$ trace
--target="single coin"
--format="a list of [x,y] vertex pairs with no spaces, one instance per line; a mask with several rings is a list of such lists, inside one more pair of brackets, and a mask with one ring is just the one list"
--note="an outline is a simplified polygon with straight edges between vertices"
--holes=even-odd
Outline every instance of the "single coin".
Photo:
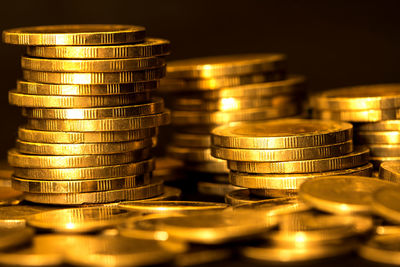
[[133,71],[149,69],[160,67],[165,64],[165,59],[160,57],[127,58],[123,59],[58,59],[40,58],[21,56],[21,65],[22,69],[49,72],[110,72]]
[[[164,190],[162,194],[151,198],[150,200],[153,201],[173,201],[178,200],[181,198],[182,194],[182,190],[178,188],[170,186],[164,186]],[[145,201],[150,201],[146,199],[143,200],[136,200],[136,202]],[[155,180],[157,177],[153,176]]]
[[391,235],[376,235],[371,238],[368,242],[362,245],[358,251],[359,256],[369,261],[372,261],[376,263],[382,264],[399,265],[400,263],[399,257],[400,255],[400,249],[399,245],[400,241],[400,234],[393,234]]
[[81,25],[55,25],[39,26],[15,28],[6,30],[3,31],[3,42],[10,44],[31,46],[44,45],[93,45],[120,44],[144,41],[145,35],[145,28],[141,26],[108,24],[83,24]]
[[199,78],[211,78],[219,76],[232,75],[240,75],[258,72],[265,72],[269,71],[282,70],[286,69],[286,56],[282,54],[239,54],[237,55],[229,55],[188,59],[173,61],[168,63],[168,76],[174,78],[184,78],[188,79]]
[[202,134],[194,134],[178,132],[174,132],[172,137],[174,145],[182,147],[206,148],[207,148],[211,146],[211,139],[210,135]]
[[358,124],[355,126],[357,129],[357,131],[400,131],[400,120],[388,120],[384,121],[380,121],[372,123],[366,123]]
[[400,157],[400,144],[368,144],[369,150],[370,148],[370,153],[371,157]]
[[355,138],[361,143],[366,144],[400,144],[400,131],[357,131],[356,134]]
[[170,110],[165,110],[164,112],[150,115],[130,117],[120,118],[92,119],[94,120],[54,120],[28,119],[27,127],[34,130],[51,131],[60,131],[83,132],[94,132],[99,131],[103,132],[112,131],[129,131],[147,128],[152,128],[168,124],[170,121]]
[[17,80],[17,86],[16,91],[21,94],[38,95],[65,96],[82,96],[105,95],[131,94],[150,91],[158,88],[158,81],[155,80],[151,81],[145,81],[132,83],[128,83],[100,84],[95,85],[91,84],[73,84],[69,85],[59,84],[49,84],[32,82]]
[[14,189],[10,187],[2,187],[1,185],[0,190],[0,206],[7,205],[18,205],[24,198],[23,192],[19,191],[21,190]]
[[241,161],[270,162],[283,161],[306,160],[339,156],[353,152],[353,143],[351,140],[340,143],[320,146],[281,149],[252,149],[230,148],[215,146],[211,146],[211,155],[216,158],[234,161]]
[[38,155],[82,155],[107,154],[122,153],[149,148],[153,147],[153,142],[151,138],[145,139],[126,142],[110,143],[103,143],[69,144],[58,144],[36,143],[17,140],[16,143],[17,150],[21,153]]
[[279,162],[264,162],[228,161],[228,168],[234,171],[252,173],[293,173],[308,173],[323,172],[346,169],[352,168],[367,164],[369,161],[369,149],[365,146],[356,146],[353,152],[341,156],[307,160],[299,160]]
[[2,228],[0,230],[0,250],[6,250],[20,246],[29,243],[32,239],[34,235],[34,231],[32,228],[28,227],[23,227],[25,228],[14,228],[16,229]]
[[299,197],[306,203],[319,210],[336,214],[372,213],[372,209],[371,205],[373,201],[372,194],[379,188],[396,185],[393,183],[379,179],[357,176],[335,176],[333,177],[322,177],[310,179],[302,184],[299,190]]
[[206,173],[217,174],[222,174],[222,175],[226,174],[230,171],[227,167],[226,161],[214,158],[213,161],[195,162],[193,162],[185,161],[185,164],[184,169],[190,171]]
[[32,202],[45,204],[58,205],[72,205],[93,204],[108,203],[121,201],[149,199],[161,195],[163,192],[163,181],[155,181],[150,184],[133,188],[125,189],[113,190],[96,192],[78,193],[25,193],[25,199]]
[[262,200],[256,202],[243,204],[238,205],[233,207],[233,210],[254,210],[267,216],[280,216],[282,215],[308,211],[310,210],[310,207],[306,205],[302,202],[296,197],[286,197],[282,198],[274,198]]
[[218,210],[222,210],[227,209],[228,205],[221,203],[208,202],[192,201],[142,201],[138,202],[132,201],[134,202],[122,202],[117,205],[122,209],[125,209],[137,211],[145,214],[154,213],[174,213],[187,214],[195,212],[201,212]]
[[112,190],[127,189],[147,185],[151,182],[151,175],[148,173],[142,175],[122,177],[102,179],[67,181],[34,180],[24,179],[16,177],[12,177],[12,187],[17,190],[32,193],[81,193]]
[[236,111],[213,111],[209,112],[191,111],[178,111],[174,110],[172,113],[172,122],[174,125],[207,124],[216,124],[214,125],[224,124],[232,122],[252,120],[261,120],[274,119],[278,118],[291,116],[296,115],[299,111],[299,105],[291,105],[284,107],[262,107],[238,110]]
[[242,122],[229,125],[219,126],[212,131],[212,145],[217,146],[231,148],[269,149],[282,148],[291,148],[329,145],[344,142],[352,139],[352,126],[350,123],[342,122],[299,119],[281,119],[277,120],[256,122]]
[[62,96],[40,95],[32,95],[19,93],[15,90],[11,90],[9,93],[9,103],[16,106],[36,108],[73,108],[96,107],[115,106],[128,105],[150,101],[151,97],[150,96],[151,91],[143,92],[132,94],[109,95],[89,96]]
[[147,160],[137,162],[118,165],[104,166],[80,168],[54,168],[50,169],[46,168],[22,168],[16,167],[14,174],[16,177],[28,179],[41,180],[64,180],[68,181],[75,180],[85,180],[128,176],[137,175],[141,175],[149,172],[154,169],[154,157]]
[[120,142],[124,142],[143,139],[150,138],[156,135],[158,131],[155,127],[132,130],[118,131],[105,131],[101,132],[97,131],[89,132],[75,132],[53,131],[46,131],[29,129],[24,126],[20,126],[18,129],[18,139],[28,142],[48,143],[59,144],[68,144],[91,143],[103,143]]
[[169,54],[170,50],[170,43],[168,40],[157,38],[147,38],[141,43],[134,44],[114,45],[79,46],[28,46],[26,50],[27,55],[42,58],[55,58],[84,59],[129,58],[138,58],[160,56],[165,56]]
[[236,186],[226,183],[219,183],[211,182],[201,181],[197,183],[197,189],[200,194],[207,195],[225,197],[225,195],[232,191],[237,190],[242,188],[237,186]]
[[124,106],[109,107],[93,108],[66,108],[23,108],[22,115],[29,118],[46,119],[96,119],[109,118],[130,117],[137,116],[150,115],[163,112],[164,110],[164,103],[162,98],[153,98],[149,102],[140,104]]
[[115,226],[127,219],[134,216],[139,216],[141,213],[124,210],[114,207],[100,206],[94,207],[63,209],[43,212],[32,215],[28,217],[27,222],[29,225],[36,228],[50,230],[58,232],[75,233],[82,233],[98,231],[110,227]]
[[400,187],[398,184],[393,183],[393,185],[382,188],[374,192],[372,198],[372,208],[375,213],[389,221],[393,222],[397,224],[400,222],[400,207],[399,203],[400,197],[399,191]]
[[98,84],[121,83],[132,83],[142,81],[158,80],[164,77],[166,71],[164,66],[157,68],[142,70],[134,71],[112,72],[88,72],[84,73],[76,72],[50,72],[26,70],[22,70],[22,75],[23,79],[28,81],[35,82],[45,83],[62,84]]
[[239,190],[235,190],[228,192],[225,196],[225,202],[233,206],[258,202],[266,199],[258,197],[250,194],[250,190],[246,189],[237,189]]
[[380,164],[379,171],[379,177],[385,180],[391,181],[397,183],[399,183],[400,181],[400,156],[398,159],[397,157],[397,161],[385,161]]
[[201,148],[185,147],[181,147],[173,145],[169,145],[168,147],[167,145],[167,154],[172,157],[181,160],[193,162],[202,162],[213,161],[216,159],[215,158],[211,156],[211,149],[209,148]]
[[394,108],[392,109],[378,109],[356,110],[335,111],[327,110],[315,110],[317,109],[312,110],[312,117],[317,119],[326,120],[334,120],[365,123],[368,122],[377,122],[385,120],[395,120],[400,118],[400,108]]
[[[299,189],[300,185],[306,181],[315,179],[321,177],[341,175],[345,176],[349,175],[354,176],[370,176],[372,172],[373,165],[369,163],[359,167],[347,169],[325,172],[310,173],[298,174],[263,174],[245,173],[233,171],[229,172],[229,181],[234,185],[252,189],[279,190],[295,190]],[[349,178],[350,180],[353,178]]]
[[339,111],[346,110],[357,110],[380,109],[388,109],[400,107],[400,84],[378,84],[374,85],[368,85],[348,87],[328,90],[318,94],[311,98],[311,106],[316,109],[323,109]]

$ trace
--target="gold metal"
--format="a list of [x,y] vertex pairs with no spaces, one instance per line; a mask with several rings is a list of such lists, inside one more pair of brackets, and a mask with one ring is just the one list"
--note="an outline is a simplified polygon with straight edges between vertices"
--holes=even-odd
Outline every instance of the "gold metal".
[[203,162],[216,161],[216,159],[215,158],[211,156],[211,149],[209,148],[201,148],[181,147],[173,145],[169,145],[168,147],[167,145],[167,154],[172,157],[181,160],[193,162]]
[[0,206],[7,205],[18,205],[24,198],[23,192],[22,192],[19,190],[8,187],[4,187],[0,186]]
[[400,223],[400,207],[399,203],[400,197],[399,191],[400,187],[398,183],[394,183],[390,186],[387,186],[378,190],[373,193],[371,205],[372,205],[372,210],[377,214],[387,220],[396,224]]
[[94,45],[119,44],[137,42],[144,40],[145,36],[145,27],[130,25],[84,24],[82,25],[60,25],[38,26],[17,28],[5,30],[3,32],[3,42],[11,44],[31,46],[44,45]]
[[361,123],[370,122],[377,122],[385,120],[394,120],[400,118],[400,108],[394,109],[380,109],[358,110],[335,111],[325,110],[312,110],[312,117],[323,120],[334,120],[354,122],[363,122]]
[[26,228],[20,228],[12,229],[2,228],[0,231],[0,250],[5,250],[15,248],[19,246],[24,245],[30,242],[32,239],[34,235],[34,231],[33,229],[29,227],[24,227]]
[[235,190],[241,189],[241,187],[236,186],[226,183],[219,183],[213,182],[199,181],[197,184],[197,190],[200,194],[221,197],[225,197],[226,194]]
[[370,148],[370,153],[371,157],[400,157],[400,144],[368,144],[369,150]]
[[197,162],[185,162],[185,170],[207,173],[218,174],[228,174],[229,171],[227,167],[226,161],[214,158],[213,161]]
[[225,195],[225,202],[229,204],[229,205],[236,206],[246,204],[257,203],[255,202],[263,201],[264,199],[250,194],[250,190],[246,189],[237,189],[239,190],[235,190],[231,191]]
[[177,146],[184,147],[205,148],[210,147],[211,145],[211,139],[210,135],[200,134],[194,134],[179,132],[174,132],[172,138],[172,143]]
[[400,183],[400,157],[397,158],[397,161],[385,161],[380,164],[379,171],[379,177],[385,180],[390,181],[397,183]]
[[400,251],[398,245],[400,241],[400,234],[394,234],[392,235],[376,235],[371,238],[367,243],[362,245],[359,250],[358,255],[362,258],[379,264],[400,265],[399,255],[400,257]]
[[356,127],[357,131],[400,131],[400,120],[387,120],[385,121],[380,121],[372,123],[368,123],[358,124]]
[[[167,201],[178,200],[180,199],[182,194],[182,190],[178,188],[169,186],[164,186],[164,189],[162,194],[151,198],[151,201]],[[149,201],[145,199],[143,200],[136,200],[136,202],[143,201]],[[154,179],[157,179],[157,177],[154,177]]]
[[400,144],[400,131],[357,131],[356,134],[355,138],[361,143],[366,144]]

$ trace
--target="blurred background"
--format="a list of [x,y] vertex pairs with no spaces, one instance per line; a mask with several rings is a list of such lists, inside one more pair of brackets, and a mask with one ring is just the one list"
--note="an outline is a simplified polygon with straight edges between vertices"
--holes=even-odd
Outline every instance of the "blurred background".
[[[171,40],[173,52],[169,60],[193,57],[226,54],[260,52],[280,52],[288,55],[290,72],[306,75],[309,81],[309,89],[314,91],[343,86],[376,83],[400,82],[400,38],[399,1],[346,1],[342,0],[330,1],[290,1],[286,0],[268,1],[255,0],[237,1],[196,0],[192,1],[157,1],[153,0],[137,1],[103,1],[81,1],[70,0],[66,1],[12,1],[2,2],[2,13],[0,17],[1,30],[14,27],[56,24],[102,23],[135,24],[145,26],[149,36],[162,37]],[[20,77],[20,59],[23,49],[19,47],[1,44],[0,53],[1,57],[0,72],[2,87],[0,99],[1,124],[0,137],[0,159],[6,158],[6,151],[14,145],[18,125],[24,123],[19,108],[8,105],[7,91],[15,87],[16,78]]]

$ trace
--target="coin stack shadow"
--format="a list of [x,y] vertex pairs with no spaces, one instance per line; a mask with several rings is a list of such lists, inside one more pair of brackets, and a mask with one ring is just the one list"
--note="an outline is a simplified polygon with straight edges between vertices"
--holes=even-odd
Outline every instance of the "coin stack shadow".
[[[228,123],[243,121],[264,120],[297,115],[302,111],[298,96],[304,93],[305,87],[305,79],[300,76],[287,76],[286,56],[279,54],[244,54],[242,55],[220,56],[188,59],[175,61],[168,63],[166,78],[161,82],[160,91],[167,96],[171,103],[166,103],[171,110],[173,133],[172,142],[167,148],[167,155],[176,159],[183,160],[188,179],[192,181],[192,191],[196,191],[202,195],[215,196],[220,199],[224,197],[225,193],[238,188],[228,184],[228,171],[225,161],[212,157],[210,153],[210,132],[216,126]],[[190,187],[185,184],[186,189]]]
[[[159,126],[170,123],[170,112],[164,109],[163,99],[151,97],[151,93],[158,88],[160,79],[165,76],[165,56],[169,54],[169,41],[156,38],[145,38],[145,29],[139,26],[121,25],[78,25],[76,30],[73,26],[66,26],[72,32],[64,32],[63,26],[49,26],[35,29],[34,33],[38,36],[43,35],[37,46],[30,43],[36,36],[30,38],[20,38],[16,41],[10,37],[10,32],[3,32],[4,41],[12,44],[27,45],[26,55],[21,60],[23,79],[17,82],[17,88],[9,92],[9,103],[23,108],[22,113],[27,119],[27,124],[19,127],[16,148],[11,149],[8,154],[9,163],[14,167],[13,188],[26,192],[25,199],[32,202],[47,204],[72,205],[104,203],[152,198],[163,195],[163,182],[152,178],[154,163],[151,150],[156,145]],[[44,46],[41,42],[56,40],[61,43],[65,40],[72,41],[67,45],[53,44]],[[51,33],[46,32],[47,27],[50,32],[55,32],[53,38],[47,38]],[[69,33],[75,38],[67,39]],[[89,39],[84,39],[85,34],[89,35]],[[120,35],[112,37],[115,32]]]
[[325,119],[330,119],[351,122],[354,126],[354,139],[356,144],[364,144],[370,148],[370,159],[374,166],[374,176],[378,176],[378,170],[381,163],[387,161],[400,161],[400,107],[399,103],[400,95],[400,84],[378,84],[373,85],[357,86],[333,89],[318,93],[311,97],[310,104],[313,109],[312,113],[314,118]]
[[330,121],[299,119],[281,119],[258,122],[244,122],[233,125],[226,125],[215,128],[212,132],[212,145],[211,152],[213,156],[223,160],[228,160],[229,176],[230,183],[236,186],[248,188],[230,192],[226,196],[226,201],[233,205],[241,204],[256,201],[267,198],[275,198],[296,196],[300,185],[306,180],[317,177],[340,175],[348,175],[371,176],[372,166],[368,161],[369,150],[365,147],[357,147],[353,150],[352,132],[353,128],[350,123]]

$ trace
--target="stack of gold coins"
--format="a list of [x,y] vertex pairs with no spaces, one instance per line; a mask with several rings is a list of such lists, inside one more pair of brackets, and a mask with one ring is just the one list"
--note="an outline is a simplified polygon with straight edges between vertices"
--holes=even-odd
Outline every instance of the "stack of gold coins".
[[23,108],[22,113],[27,119],[27,124],[19,127],[16,148],[10,150],[8,154],[9,163],[15,168],[12,183],[13,188],[26,192],[25,196],[26,200],[40,203],[70,205],[114,202],[124,200],[135,200],[155,197],[163,194],[163,182],[152,178],[154,163],[151,151],[156,142],[157,127],[168,123],[170,119],[169,111],[164,109],[163,99],[151,97],[151,92],[157,88],[160,80],[165,74],[165,57],[169,52],[169,41],[155,38],[145,38],[145,28],[140,26],[124,25],[59,25],[10,29],[3,32],[4,43],[27,46],[26,55],[21,58],[23,79],[18,81],[16,89],[9,92],[9,103]]
[[315,95],[311,98],[311,105],[313,109],[313,118],[328,119],[351,122],[354,124],[354,139],[356,143],[367,145],[370,148],[371,160],[377,171],[381,162],[400,160],[400,84],[379,84],[373,85],[349,87],[329,90]]
[[161,92],[169,94],[172,122],[174,128],[172,142],[167,149],[169,156],[185,161],[185,169],[189,172],[192,180],[196,176],[203,180],[198,183],[199,191],[222,196],[233,187],[228,184],[228,171],[225,161],[212,157],[210,153],[210,131],[217,126],[233,122],[243,121],[266,120],[297,115],[301,110],[301,102],[298,97],[305,92],[304,78],[300,76],[286,76],[286,56],[281,54],[244,54],[237,55],[196,58],[169,62],[167,69],[167,77],[161,82]]
[[247,199],[254,195],[260,197],[284,197],[296,195],[299,187],[304,181],[315,177],[339,175],[359,175],[370,176],[372,171],[372,164],[368,163],[369,150],[365,147],[356,147],[354,150],[352,138],[353,128],[350,123],[325,120],[287,119],[256,122],[244,122],[221,126],[214,129],[211,137],[212,145],[211,152],[214,157],[228,161],[229,175],[229,180],[233,185],[248,188],[249,192],[243,191]]

